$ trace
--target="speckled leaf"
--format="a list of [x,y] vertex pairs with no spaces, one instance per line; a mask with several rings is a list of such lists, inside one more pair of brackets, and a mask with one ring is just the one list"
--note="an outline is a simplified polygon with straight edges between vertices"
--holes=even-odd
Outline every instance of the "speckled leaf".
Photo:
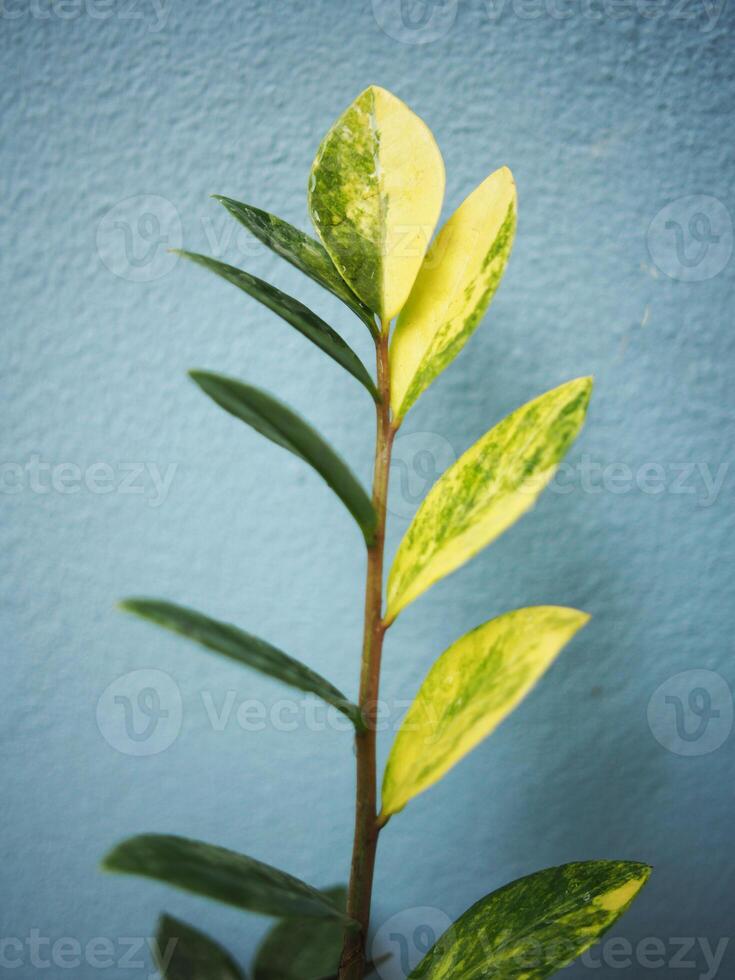
[[457,640],[436,662],[425,679],[398,732],[387,762],[382,789],[383,818],[402,810],[408,801],[433,785],[503,721],[520,702],[550,665],[564,646],[588,620],[587,614],[564,607],[539,606],[509,612],[478,627]]
[[339,364],[361,383],[376,400],[378,396],[375,385],[367,370],[358,357],[340,336],[324,321],[301,303],[268,283],[237,268],[200,254],[179,251],[180,255],[206,268],[223,278],[260,302],[287,322]]
[[[344,928],[340,923],[331,920],[297,919],[292,918],[276,924],[266,936],[258,950],[253,968],[255,980],[314,980],[337,972],[344,938]],[[346,889],[341,885],[324,892],[337,907],[344,910],[346,903]]]
[[399,546],[389,575],[387,621],[391,622],[401,610],[434,583],[460,566],[498,536],[530,508],[553,475],[560,461],[576,437],[584,420],[592,388],[592,378],[579,378],[550,391],[521,407],[488,432],[453,464],[430,490]]
[[156,937],[155,959],[163,980],[246,980],[246,976],[226,950],[200,931],[168,915],[162,915],[159,921]]
[[322,244],[300,230],[274,215],[247,204],[219,195],[213,196],[244,226],[265,245],[342,301],[375,333],[376,327],[373,315],[366,305],[356,296],[341,276]]
[[131,598],[120,602],[121,608],[197,642],[207,648],[303,691],[313,693],[345,714],[361,730],[364,724],[359,708],[321,676],[270,644],[227,623],[219,622],[192,610],[163,600]]
[[311,426],[287,407],[263,391],[233,379],[202,371],[191,371],[190,375],[203,391],[225,410],[249,425],[262,435],[308,462],[323,478],[342,501],[358,523],[369,546],[373,542],[376,518],[372,503],[363,488],[344,462]]
[[336,919],[353,926],[352,921],[323,894],[300,880],[247,856],[199,841],[174,836],[147,834],[127,839],[115,847],[105,858],[102,867],[107,871],[148,877],[213,900],[260,914],[283,917],[296,916]]
[[409,297],[399,316],[391,344],[391,398],[394,415],[399,418],[403,417],[419,396],[458,354],[482,319],[499,284],[511,251],[516,222],[516,189],[510,169],[503,167],[491,175],[470,194],[443,227],[428,251]]
[[309,206],[315,228],[340,273],[362,301],[385,321],[393,317],[403,305],[413,284],[440,213],[444,190],[444,168],[441,155],[429,128],[400,100],[381,87],[372,86],[365,90],[334,124],[322,142],[312,166],[309,184]]
[[624,861],[586,861],[547,869],[517,880],[481,900],[464,913],[439,940],[410,975],[411,980],[543,980],[569,964],[599,939],[627,909],[650,875],[651,867],[641,863]]

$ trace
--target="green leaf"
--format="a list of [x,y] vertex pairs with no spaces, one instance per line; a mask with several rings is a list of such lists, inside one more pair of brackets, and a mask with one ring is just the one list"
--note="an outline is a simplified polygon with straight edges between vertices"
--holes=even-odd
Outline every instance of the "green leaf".
[[433,785],[503,721],[520,702],[550,665],[564,646],[589,619],[587,614],[563,607],[539,606],[509,612],[478,627],[454,642],[436,662],[426,677],[399,730],[387,761],[382,790],[382,817],[386,818],[400,811],[408,801]]
[[378,86],[367,88],[333,125],[322,142],[312,166],[308,189],[310,213],[318,234],[340,273],[362,301],[385,321],[391,319],[403,305],[413,285],[441,210],[445,178],[442,157],[430,130],[401,100]]
[[233,217],[269,248],[338,298],[360,317],[372,332],[377,332],[373,315],[369,309],[354,293],[342,278],[324,247],[317,241],[277,216],[254,207],[220,195],[213,195]]
[[399,316],[391,343],[391,402],[396,419],[402,418],[420,395],[460,352],[482,319],[499,284],[510,255],[516,224],[516,189],[510,169],[504,167],[492,174],[470,194],[443,227],[427,253],[407,302]]
[[[257,953],[254,966],[254,980],[313,980],[337,971],[344,939],[344,928],[341,924],[330,920],[296,919],[292,918],[276,924],[266,936]],[[340,886],[324,892],[337,907],[344,910],[346,903],[346,889]]]
[[246,980],[245,974],[225,949],[202,932],[168,915],[162,915],[158,924],[155,953],[158,968],[164,980]]
[[359,730],[364,729],[364,722],[359,708],[321,676],[270,644],[230,624],[217,621],[195,611],[166,601],[140,598],[129,598],[120,603],[121,608],[197,642],[207,648],[303,691],[313,693],[346,715]]
[[300,880],[247,856],[203,842],[175,836],[148,834],[127,839],[118,845],[105,857],[102,866],[107,871],[141,876],[157,880],[187,891],[242,909],[266,915],[287,917],[298,916],[335,919],[351,926],[355,924],[323,894]]
[[378,395],[375,385],[367,370],[355,353],[328,324],[298,301],[266,282],[240,269],[199,254],[178,250],[178,254],[212,271],[256,299],[295,328],[346,370],[364,386],[377,401]]
[[264,391],[227,377],[202,371],[191,371],[190,376],[200,388],[221,407],[253,428],[262,435],[308,462],[323,478],[342,501],[360,526],[368,546],[372,544],[375,535],[376,517],[372,503],[364,490],[347,466],[314,429],[291,410]]
[[546,393],[516,410],[486,434],[456,461],[434,485],[420,507],[400,544],[389,575],[387,623],[391,622],[401,610],[437,581],[455,570],[498,536],[528,510],[553,476],[559,463],[578,434],[584,420],[592,388],[592,378],[578,378]]
[[625,912],[650,875],[651,868],[645,864],[622,861],[586,861],[547,869],[517,880],[481,900],[464,913],[439,940],[410,975],[409,980],[510,980],[542,980],[566,966],[587,949]]

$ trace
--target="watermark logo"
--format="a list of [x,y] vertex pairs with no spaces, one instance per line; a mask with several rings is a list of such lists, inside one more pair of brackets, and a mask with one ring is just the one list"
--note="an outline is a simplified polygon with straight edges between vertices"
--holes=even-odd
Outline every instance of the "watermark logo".
[[399,433],[394,442],[391,463],[391,485],[393,489],[389,502],[389,510],[392,515],[404,518],[411,518],[430,489],[438,479],[457,458],[455,451],[449,442],[443,436],[433,432],[415,432],[411,433]]
[[678,673],[659,686],[650,699],[647,711],[648,724],[656,740],[665,748],[677,755],[690,757],[709,754],[721,747],[732,731],[734,713],[732,692],[727,682],[719,673],[705,669],[693,669]]
[[371,958],[376,964],[376,970],[382,980],[404,980],[443,934],[452,926],[452,920],[444,911],[434,907],[418,907],[404,910],[394,915],[379,928],[373,940],[371,951]]
[[169,250],[181,247],[183,242],[183,229],[180,215],[174,204],[166,198],[159,195],[136,195],[119,202],[109,209],[98,225],[96,239],[98,253],[105,266],[117,277],[133,282],[149,282],[165,276],[176,264],[178,257]]
[[182,726],[183,708],[181,693],[176,683],[170,675],[163,671],[155,669],[140,669],[128,673],[112,682],[101,695],[97,705],[96,716],[98,728],[108,744],[122,754],[139,757],[156,755],[168,749],[178,737]]
[[459,0],[372,0],[372,7],[375,20],[382,31],[391,38],[405,44],[422,45],[434,42],[448,35],[455,23]]
[[704,195],[689,195],[674,200],[661,209],[652,221],[647,233],[648,250],[655,265],[669,278],[686,282],[699,282],[714,278],[725,268],[731,258],[733,247],[733,223],[730,213],[723,203],[715,197]]

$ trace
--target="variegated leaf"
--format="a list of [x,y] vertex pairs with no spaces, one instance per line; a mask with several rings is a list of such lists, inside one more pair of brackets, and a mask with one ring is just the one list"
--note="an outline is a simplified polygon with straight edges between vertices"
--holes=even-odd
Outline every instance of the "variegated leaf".
[[391,345],[391,398],[393,411],[397,419],[403,417],[419,396],[459,353],[483,317],[498,286],[510,254],[516,223],[516,189],[510,169],[503,167],[492,174],[469,195],[446,223],[429,249],[409,297],[399,316]]
[[353,292],[341,276],[322,244],[281,218],[253,206],[219,195],[213,195],[229,212],[229,213],[270,249],[337,297],[362,319],[372,332],[377,331],[372,313]]
[[520,702],[550,665],[564,646],[589,619],[587,614],[564,607],[542,606],[515,610],[490,621],[466,634],[449,647],[428,673],[398,732],[387,762],[382,789],[383,818],[402,810],[408,801],[433,785],[500,724]]
[[365,90],[333,125],[322,142],[311,169],[308,192],[310,212],[318,234],[344,279],[363,302],[385,321],[393,317],[407,300],[441,210],[445,178],[442,157],[429,128],[399,99],[381,87],[372,86]]
[[438,941],[409,976],[411,980],[543,980],[569,964],[599,939],[628,908],[650,876],[651,868],[644,864],[626,861],[586,861],[550,868],[517,880],[482,899],[461,916]]
[[389,575],[386,622],[391,622],[402,609],[438,580],[452,572],[497,537],[531,507],[554,473],[560,461],[576,437],[584,420],[592,388],[592,378],[584,377],[566,383],[519,408],[487,433],[449,468],[428,493],[400,544]]

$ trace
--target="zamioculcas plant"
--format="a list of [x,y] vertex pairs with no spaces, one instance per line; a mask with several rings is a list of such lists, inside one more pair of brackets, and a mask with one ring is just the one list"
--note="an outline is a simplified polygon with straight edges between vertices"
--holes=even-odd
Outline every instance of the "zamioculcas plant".
[[[357,808],[349,887],[324,892],[251,857],[177,836],[143,835],[119,843],[103,861],[107,870],[151,877],[208,898],[280,919],[256,955],[254,980],[359,980],[372,968],[366,952],[376,851],[380,831],[414,798],[438,781],[513,710],[589,617],[571,607],[539,606],[514,610],[482,624],[454,642],[430,669],[392,745],[378,796],[376,765],[376,721],[382,648],[386,630],[407,605],[490,543],[532,506],[581,429],[593,384],[588,376],[568,381],[516,409],[469,448],[437,481],[417,511],[394,556],[383,597],[386,510],[392,442],[409,409],[464,347],[485,313],[508,262],[516,223],[516,191],[509,169],[497,169],[464,200],[426,250],[442,207],[445,167],[431,132],[400,100],[380,87],[369,87],[343,113],[320,144],[308,181],[308,205],[320,242],[270,214],[227,198],[218,198],[231,215],[270,248],[343,301],[369,329],[378,355],[375,379],[332,327],[296,300],[249,273],[198,254],[181,253],[224,278],[278,314],[359,381],[376,405],[377,429],[372,497],[367,494],[345,463],[306,421],[267,393],[241,381],[204,371],[191,372],[192,380],[220,407],[311,465],[339,497],[360,528],[367,554],[364,631],[358,700],[354,703],[317,673],[260,638],[186,608],[161,600],[127,599],[123,608],[247,666],[321,698],[344,714],[355,727]],[[591,945],[626,910],[650,874],[648,865],[599,859],[550,868],[513,882],[474,904],[436,943],[410,974],[412,980],[538,979],[554,974]],[[165,915],[159,925],[160,968],[167,980],[241,980],[246,974],[221,947],[195,929]]]

